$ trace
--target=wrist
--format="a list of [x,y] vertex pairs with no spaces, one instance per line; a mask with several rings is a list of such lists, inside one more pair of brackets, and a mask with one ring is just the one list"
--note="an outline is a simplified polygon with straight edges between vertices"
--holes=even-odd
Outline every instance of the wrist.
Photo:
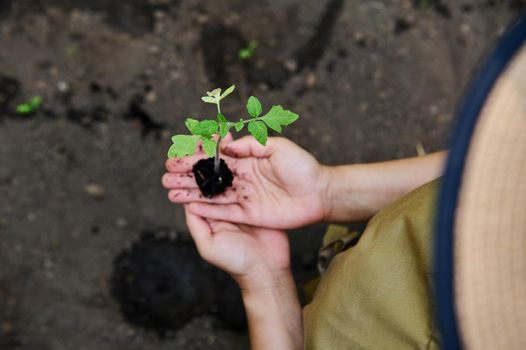
[[342,166],[324,166],[325,177],[327,184],[321,195],[323,199],[323,206],[324,210],[323,221],[327,223],[334,222],[351,222],[367,220],[376,213],[375,206],[370,201],[375,199],[375,189],[371,191],[364,184],[368,183],[368,179],[367,172],[361,171],[361,165],[344,165]]
[[334,208],[336,199],[334,194],[335,192],[336,178],[335,173],[337,167],[333,166],[329,166],[321,165],[321,173],[320,186],[319,191],[320,201],[322,205],[322,222],[329,222],[333,221],[334,217],[335,208]]
[[265,294],[277,289],[289,286],[294,284],[294,282],[290,268],[275,269],[271,269],[267,267],[259,267],[246,274],[232,276],[238,285],[243,295],[249,296],[254,295]]
[[303,349],[303,337],[302,314],[296,287],[289,268],[287,270],[272,275],[269,280],[248,286],[242,287],[242,295],[248,322],[252,348],[255,349],[267,349],[271,348],[280,349]]

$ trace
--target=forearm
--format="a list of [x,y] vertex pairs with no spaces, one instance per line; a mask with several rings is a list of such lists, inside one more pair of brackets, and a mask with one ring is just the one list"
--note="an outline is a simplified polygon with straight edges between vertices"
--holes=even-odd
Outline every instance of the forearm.
[[272,276],[272,281],[268,283],[260,281],[254,281],[251,287],[246,287],[247,283],[241,284],[242,294],[248,321],[251,344],[252,349],[269,349],[278,350],[303,349],[303,331],[301,307],[299,302],[295,285],[290,270],[278,276]]
[[367,220],[387,205],[418,187],[441,176],[446,155],[446,152],[439,152],[425,156],[385,162],[366,164],[358,164],[325,168],[328,174],[327,205],[326,222],[346,222]]

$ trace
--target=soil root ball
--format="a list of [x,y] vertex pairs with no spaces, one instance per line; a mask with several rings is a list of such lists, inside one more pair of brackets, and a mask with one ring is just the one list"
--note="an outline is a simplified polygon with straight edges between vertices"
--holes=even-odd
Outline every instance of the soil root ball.
[[232,186],[233,180],[233,174],[223,159],[220,160],[220,168],[218,173],[215,172],[214,167],[214,158],[210,158],[206,159],[203,159],[197,162],[193,167],[193,172],[197,183],[201,192],[205,197],[210,198],[214,196],[225,192],[228,187]]

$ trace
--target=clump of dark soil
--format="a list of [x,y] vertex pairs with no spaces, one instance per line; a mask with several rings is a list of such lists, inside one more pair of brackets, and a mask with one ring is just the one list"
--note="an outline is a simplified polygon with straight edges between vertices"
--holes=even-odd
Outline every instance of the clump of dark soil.
[[343,8],[344,2],[343,0],[332,0],[327,3],[326,7],[312,36],[306,44],[298,49],[296,56],[298,64],[297,73],[301,72],[305,68],[314,69],[323,55],[328,44],[330,44],[331,39],[334,28]]
[[[180,0],[152,1],[136,0],[118,1],[96,0],[33,0],[24,2],[24,12],[43,13],[47,7],[56,6],[68,11],[75,9],[87,10],[102,13],[104,19],[107,24],[118,30],[124,31],[133,36],[140,36],[153,30],[155,21],[155,15],[156,11],[164,11],[174,16],[176,15]],[[15,0],[2,0],[0,6],[0,18],[14,8]]]
[[162,123],[156,122],[152,116],[147,112],[141,106],[143,98],[140,96],[136,96],[130,102],[127,111],[123,115],[123,120],[132,120],[138,122],[141,128],[141,135],[145,136],[151,133],[153,133],[158,140],[160,138],[160,134],[165,127]]
[[0,115],[7,115],[11,114],[13,106],[12,105],[14,100],[18,95],[21,89],[20,84],[16,79],[6,76],[0,75]]
[[166,237],[158,239],[152,234],[146,234],[128,250],[123,251],[114,261],[114,270],[112,278],[112,294],[120,303],[122,312],[128,322],[141,327],[155,331],[162,336],[168,331],[180,328],[194,316],[207,308],[205,292],[208,288],[206,275],[210,273],[192,245],[175,242]]
[[452,15],[451,11],[448,5],[442,0],[413,0],[413,6],[418,9],[422,9],[424,10],[429,9],[433,9],[439,15],[445,19],[451,19]]
[[197,183],[201,192],[205,197],[210,198],[218,194],[224,193],[228,187],[232,186],[233,180],[233,174],[223,159],[220,160],[220,167],[219,172],[216,172],[214,168],[214,158],[210,158],[206,159],[203,159],[197,162],[193,167],[193,172]]
[[236,77],[235,68],[239,62],[238,55],[239,50],[247,45],[247,41],[237,28],[227,26],[221,23],[217,22],[215,23],[208,23],[204,25],[201,31],[201,38],[200,42],[203,52],[205,69],[209,79],[215,86],[228,86],[232,84],[232,76]]
[[119,254],[114,261],[114,266],[111,284],[111,293],[120,305],[122,313],[128,322],[139,327],[154,331],[162,337],[182,327],[195,316],[206,314],[215,315],[227,328],[238,331],[246,331],[246,318],[239,289],[231,277],[224,272],[206,263],[198,254],[194,245],[188,242],[174,240],[167,237],[158,237],[151,232],[146,232],[141,239]]
[[0,349],[10,350],[11,349],[20,349],[23,345],[21,341],[19,331],[16,327],[17,323],[17,315],[19,311],[19,303],[18,296],[14,295],[10,290],[14,285],[20,284],[19,280],[24,278],[23,274],[14,275],[15,278],[5,278],[5,276],[0,277]]
[[227,86],[244,76],[247,82],[253,86],[264,85],[270,89],[282,88],[289,79],[299,74],[305,69],[314,70],[324,54],[327,46],[330,45],[332,34],[344,6],[344,0],[330,0],[326,5],[310,38],[295,50],[291,59],[297,66],[291,70],[287,69],[281,60],[268,55],[261,55],[259,50],[255,55],[258,59],[254,59],[241,62],[238,56],[239,50],[247,46],[248,41],[238,29],[219,22],[207,23],[202,27],[200,45],[202,49],[207,76],[214,86]]
[[101,105],[97,105],[92,108],[80,109],[81,108],[69,107],[67,110],[66,115],[68,120],[78,124],[84,127],[92,127],[94,124],[102,122],[107,122],[109,117],[110,112],[105,106]]
[[406,20],[407,19],[401,18],[397,18],[395,21],[393,32],[395,35],[399,35],[406,32],[410,30],[412,26],[413,25]]
[[484,5],[489,8],[494,8],[499,6],[506,5],[512,10],[516,11],[520,11],[526,8],[526,1],[524,0],[487,0]]

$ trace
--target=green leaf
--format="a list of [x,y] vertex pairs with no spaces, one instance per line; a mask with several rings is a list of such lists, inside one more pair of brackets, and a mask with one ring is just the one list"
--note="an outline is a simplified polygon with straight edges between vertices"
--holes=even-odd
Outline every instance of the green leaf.
[[220,123],[219,126],[219,134],[221,138],[222,138],[226,137],[229,128],[227,123]]
[[32,114],[38,111],[38,110],[41,106],[43,100],[41,96],[35,96],[28,101],[30,102],[23,103],[16,106],[16,110],[17,114],[25,115]]
[[201,98],[203,102],[204,101],[206,103],[216,104],[216,98],[208,96],[205,96]]
[[170,148],[168,152],[168,158],[179,157],[183,157],[187,155],[193,155],[195,152],[197,144],[199,137],[194,135],[177,135],[172,137],[173,144]]
[[208,136],[208,137],[213,135],[213,134],[217,132],[218,128],[218,124],[216,121],[212,120],[203,120],[205,121],[200,121],[193,129],[192,131],[194,135]]
[[258,45],[258,42],[254,40],[253,40],[249,42],[248,46],[243,48],[239,50],[238,55],[239,59],[243,60],[247,60],[251,58],[254,54],[254,52]]
[[277,105],[278,106],[273,106],[269,112],[260,119],[265,122],[268,127],[277,132],[282,132],[282,126],[286,126],[291,124],[299,118],[299,115],[295,113],[288,110],[283,109],[281,106]]
[[29,103],[35,110],[39,108],[41,105],[43,101],[43,98],[40,96],[34,96],[29,102]]
[[255,118],[259,116],[262,112],[262,106],[260,102],[256,97],[252,96],[250,96],[247,102],[247,110],[250,115]]
[[199,125],[199,121],[195,119],[191,118],[187,118],[185,122],[185,124],[188,130],[192,133],[193,133],[193,130],[198,123]]
[[253,50],[252,50],[248,48],[243,48],[239,50],[238,55],[238,56],[240,60],[247,60],[253,56]]
[[236,86],[234,85],[231,86],[225,90],[221,96],[220,95],[220,99],[223,99],[229,95],[234,91]]
[[176,157],[176,149],[177,149],[175,145],[172,144],[167,154],[168,158],[171,158]]
[[220,123],[227,123],[228,121],[224,115],[220,113],[218,113],[217,117],[217,121]]
[[227,135],[229,127],[228,126],[228,121],[224,115],[220,113],[218,113],[217,118],[219,125],[219,134],[221,138],[223,138]]
[[243,119],[240,119],[240,121],[235,123],[235,130],[238,132],[242,130],[244,126],[245,123],[244,123]]
[[259,121],[250,121],[248,124],[248,130],[252,135],[260,144],[265,145],[268,137],[268,130],[266,126],[263,122]]
[[211,157],[215,156],[216,152],[217,143],[213,140],[208,138],[203,137],[202,139],[201,137],[202,143],[202,147],[204,152],[210,157]]
[[221,90],[222,89],[218,88],[213,90],[209,92],[207,92],[207,94],[208,96],[213,97],[217,99],[221,96]]
[[17,114],[29,114],[33,113],[34,109],[33,108],[30,104],[26,103],[24,103],[17,106],[16,109]]

